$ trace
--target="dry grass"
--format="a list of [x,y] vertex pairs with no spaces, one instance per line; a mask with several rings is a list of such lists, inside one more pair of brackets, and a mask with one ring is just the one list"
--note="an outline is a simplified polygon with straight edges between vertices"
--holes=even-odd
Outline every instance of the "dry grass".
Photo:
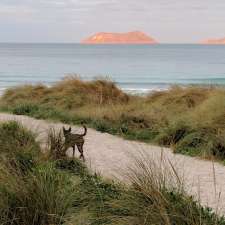
[[86,104],[93,105],[101,105],[117,103],[124,103],[129,101],[129,97],[119,89],[115,85],[114,83],[109,81],[97,80],[93,82],[84,82],[76,78],[71,77],[67,77],[62,81],[56,84],[52,87],[48,87],[41,85],[31,86],[33,85],[28,85],[14,88],[5,92],[4,98],[10,103],[13,104],[20,102],[23,98],[24,99],[29,102],[30,101],[34,103],[36,102],[48,105],[48,104],[53,105],[67,109],[75,109],[82,106]]
[[171,90],[167,91],[157,92],[150,95],[141,97],[128,95],[124,93],[110,81],[105,81],[99,80],[87,82],[74,78],[70,77],[48,88],[42,85],[17,87],[7,90],[1,99],[0,103],[3,110],[7,110],[17,114],[24,114],[38,118],[60,120],[67,123],[76,124],[83,122],[100,131],[123,136],[125,138],[155,143],[173,147],[174,151],[190,155],[199,155],[206,158],[214,157],[225,160],[225,89],[221,87],[191,87],[183,88],[175,86]]
[[55,159],[53,160],[61,159],[66,157],[66,151],[64,143],[64,139],[62,135],[62,132],[57,132],[55,129],[51,128],[48,133],[47,146],[49,157],[50,158]]

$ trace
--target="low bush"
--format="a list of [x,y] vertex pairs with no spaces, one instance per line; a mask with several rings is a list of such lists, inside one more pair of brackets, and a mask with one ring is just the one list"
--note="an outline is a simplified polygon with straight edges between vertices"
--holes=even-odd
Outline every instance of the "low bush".
[[[47,225],[54,224],[62,224],[65,220],[67,214],[71,212],[72,206],[77,192],[74,188],[73,182],[68,174],[58,171],[50,164],[46,164],[44,165],[40,165],[24,176],[15,171],[10,170],[10,173],[6,177],[1,176],[0,195],[2,204],[3,204],[1,210],[6,212],[8,222],[4,224],[17,224],[15,225],[27,224]],[[1,170],[1,175],[4,173]]]
[[11,121],[4,123],[0,124],[0,154],[4,154],[9,156],[10,157],[17,155],[19,157],[20,152],[27,153],[27,158],[29,154],[37,155],[39,151],[40,153],[40,148],[38,144],[35,139],[35,135],[26,129],[15,121]]
[[158,136],[157,137],[156,141],[160,144],[167,146],[175,145],[176,144],[181,140],[187,135],[189,134],[190,130],[190,129],[183,121],[179,121],[179,122],[169,124],[168,126],[161,130]]
[[23,103],[23,104],[15,106],[16,107],[12,108],[12,112],[17,115],[32,115],[36,114],[39,110],[39,108],[37,104],[27,103]]

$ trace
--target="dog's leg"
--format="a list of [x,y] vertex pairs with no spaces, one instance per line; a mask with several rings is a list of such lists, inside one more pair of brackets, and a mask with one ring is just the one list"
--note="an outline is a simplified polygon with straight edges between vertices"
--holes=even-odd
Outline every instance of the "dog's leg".
[[67,149],[68,151],[68,147],[65,143],[64,146],[64,148],[62,153],[63,157],[66,157]]
[[71,148],[73,148],[73,159],[75,156],[75,145]]
[[79,143],[77,146],[80,153],[80,157],[78,158],[83,159],[83,162],[85,162],[85,158],[83,152],[83,144],[85,143]]

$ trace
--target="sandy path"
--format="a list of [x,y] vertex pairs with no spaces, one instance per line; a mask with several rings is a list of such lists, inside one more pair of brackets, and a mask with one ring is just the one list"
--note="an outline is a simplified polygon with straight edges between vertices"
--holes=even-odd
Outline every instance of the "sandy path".
[[[93,170],[100,172],[103,175],[108,177],[117,176],[117,177],[121,175],[121,171],[126,169],[131,163],[131,159],[130,154],[135,155],[139,155],[141,150],[153,159],[160,158],[162,150],[165,157],[175,164],[178,169],[180,174],[185,178],[186,188],[190,194],[192,194],[196,199],[200,198],[201,204],[211,207],[216,211],[225,215],[225,167],[217,163],[214,164],[209,161],[205,161],[194,158],[176,154],[173,154],[170,149],[157,147],[147,144],[137,142],[124,140],[121,138],[104,133],[98,132],[92,129],[88,129],[88,132],[84,148],[88,166]],[[41,120],[38,120],[24,116],[18,116],[7,114],[0,114],[0,121],[15,120],[20,122],[27,128],[37,132],[39,141],[43,143],[45,142],[46,132],[49,128],[53,127],[57,129],[61,129],[63,125],[62,123],[54,123]],[[73,132],[84,132],[77,127],[73,126]]]

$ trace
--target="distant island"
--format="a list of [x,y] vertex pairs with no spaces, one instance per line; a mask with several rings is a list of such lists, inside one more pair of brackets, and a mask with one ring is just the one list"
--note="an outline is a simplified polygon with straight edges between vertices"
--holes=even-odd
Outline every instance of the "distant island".
[[214,44],[221,45],[225,44],[225,38],[220,38],[222,39],[211,39],[203,41],[202,44]]
[[97,33],[94,35],[80,42],[83,44],[157,44],[157,41],[155,40],[151,37],[142,32],[138,31],[133,31],[135,32],[121,33],[104,33],[106,32]]

